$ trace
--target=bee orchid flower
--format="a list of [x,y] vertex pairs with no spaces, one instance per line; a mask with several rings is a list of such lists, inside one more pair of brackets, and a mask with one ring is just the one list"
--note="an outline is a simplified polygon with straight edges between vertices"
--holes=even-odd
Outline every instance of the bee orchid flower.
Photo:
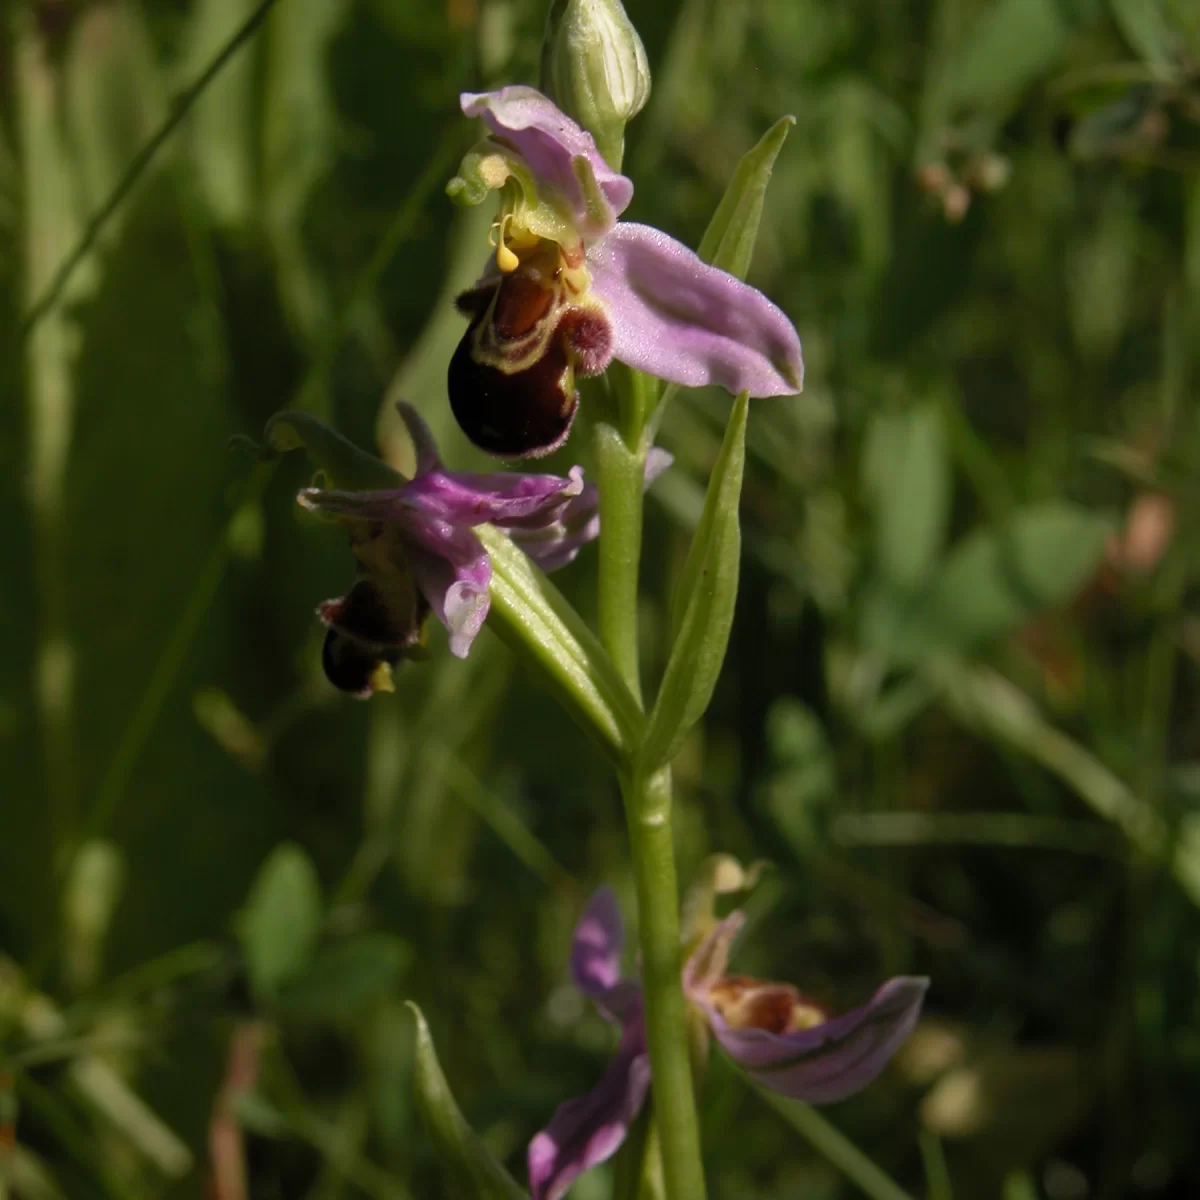
[[[787,1096],[815,1104],[844,1099],[873,1081],[914,1028],[929,980],[898,976],[884,983],[865,1004],[841,1016],[830,1016],[790,985],[726,974],[731,945],[743,925],[743,914],[735,911],[713,927],[687,959],[683,974],[684,995],[723,1049],[755,1082]],[[594,895],[575,930],[570,965],[574,983],[621,1032],[618,1050],[597,1086],[585,1096],[560,1104],[547,1127],[529,1143],[528,1166],[532,1200],[559,1200],[579,1174],[607,1159],[618,1149],[646,1099],[651,1083],[640,986],[620,973],[623,930],[615,895],[604,887]]]
[[[326,677],[338,688],[360,698],[391,688],[391,668],[402,660],[421,656],[425,625],[430,613],[447,628],[451,653],[465,658],[489,611],[492,564],[474,528],[486,523],[505,530],[547,571],[566,565],[599,531],[598,498],[577,465],[565,477],[551,474],[454,472],[444,468],[430,430],[415,409],[403,402],[397,406],[415,447],[416,471],[411,480],[304,413],[281,412],[268,423],[265,439],[270,451],[285,451],[303,446],[321,469],[328,486],[304,488],[296,498],[303,507],[345,526],[356,562],[356,578],[346,594],[323,602],[316,611],[327,629],[322,658]],[[647,465],[647,481],[671,460],[662,452],[652,452]]]
[[461,95],[463,114],[483,120],[490,134],[466,156],[447,191],[461,203],[480,204],[493,190],[500,193],[499,211],[491,233],[492,253],[484,276],[458,303],[471,320],[449,366],[448,385],[453,410],[466,435],[484,450],[501,456],[532,457],[549,453],[567,438],[578,404],[574,378],[601,374],[614,358],[650,375],[691,387],[713,384],[761,398],[801,391],[803,370],[799,338],[788,317],[760,292],[726,272],[704,263],[694,252],[656,228],[617,220],[633,198],[633,182],[609,168],[591,136],[534,88],[513,85],[490,93]]

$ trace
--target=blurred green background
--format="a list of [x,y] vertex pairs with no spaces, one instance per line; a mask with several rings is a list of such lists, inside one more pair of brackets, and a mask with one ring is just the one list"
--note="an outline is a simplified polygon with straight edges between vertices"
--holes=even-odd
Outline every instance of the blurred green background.
[[[302,405],[403,464],[391,402],[402,393],[426,414],[455,466],[475,462],[449,418],[443,372],[463,327],[450,301],[479,268],[490,212],[455,213],[441,189],[475,133],[457,113],[457,92],[535,78],[545,0],[280,0],[151,161],[65,284],[56,274],[139,151],[256,5],[249,0],[6,0],[0,7],[0,1177],[12,1196],[233,1199],[242,1154],[253,1198],[438,1197],[443,1185],[411,1104],[412,998],[423,1006],[461,1108],[520,1180],[526,1143],[560,1101],[591,1086],[611,1049],[611,1032],[571,989],[564,969],[571,926],[593,886],[610,880],[634,917],[619,799],[606,762],[488,635],[459,663],[435,630],[431,662],[398,673],[398,694],[363,705],[334,694],[321,677],[315,603],[344,589],[353,570],[343,539],[296,510],[301,461],[260,468],[226,446],[281,407]],[[809,369],[804,395],[753,404],[743,513],[745,561],[732,647],[711,711],[677,763],[682,875],[716,849],[775,864],[752,897],[740,971],[788,980],[835,1009],[858,1003],[889,973],[932,976],[926,1020],[881,1082],[825,1114],[908,1193],[928,1200],[1178,1198],[1200,1195],[1200,545],[1193,522],[1200,504],[1200,5],[1181,0],[631,0],[655,76],[650,105],[630,128],[625,168],[638,187],[630,215],[696,244],[740,155],[784,112],[798,118],[776,167],[751,277],[796,320]],[[715,1057],[701,1109],[713,1197],[831,1199],[864,1194]],[[692,393],[671,404],[660,437],[678,461],[650,500],[643,602],[647,677],[662,669],[664,618],[728,409],[724,394]],[[591,615],[595,556],[586,552],[557,581]],[[604,1200],[611,1176],[597,1170],[572,1195]]]

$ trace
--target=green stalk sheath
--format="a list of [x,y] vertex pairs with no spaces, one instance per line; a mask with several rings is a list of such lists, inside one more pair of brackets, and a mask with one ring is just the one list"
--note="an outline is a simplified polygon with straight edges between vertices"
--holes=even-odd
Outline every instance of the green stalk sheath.
[[682,966],[676,873],[671,822],[671,781],[669,768],[664,768],[646,778],[633,777],[623,783],[638,903],[646,1034],[651,1063],[654,1112],[668,1200],[704,1200],[705,1188],[689,1051],[687,1011],[681,985]]
[[608,422],[598,421],[593,427],[593,447],[599,487],[599,506],[602,535],[598,541],[599,571],[600,580],[598,621],[601,641],[633,695],[641,703],[638,639],[638,577],[643,521],[644,453],[629,448],[618,430]]

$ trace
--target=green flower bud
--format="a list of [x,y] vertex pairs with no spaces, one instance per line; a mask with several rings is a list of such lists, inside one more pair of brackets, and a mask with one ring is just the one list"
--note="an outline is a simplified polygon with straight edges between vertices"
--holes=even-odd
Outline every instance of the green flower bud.
[[650,73],[643,43],[619,0],[554,0],[548,17],[541,63],[541,89],[559,108],[592,134],[602,154],[614,170],[619,170],[623,156],[625,124],[643,108],[650,93]]

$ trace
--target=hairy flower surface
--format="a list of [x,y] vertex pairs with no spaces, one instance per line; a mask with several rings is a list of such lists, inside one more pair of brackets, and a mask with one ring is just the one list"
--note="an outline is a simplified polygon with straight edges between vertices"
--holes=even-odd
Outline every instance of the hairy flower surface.
[[511,531],[516,540],[530,543],[531,556],[553,568],[569,561],[587,539],[568,525],[572,504],[586,499],[581,467],[573,467],[567,477],[547,474],[454,472],[445,470],[428,426],[409,404],[398,405],[416,451],[416,473],[410,481],[304,414],[280,413],[267,427],[267,441],[275,450],[304,446],[336,487],[302,489],[297,501],[307,509],[331,517],[346,528],[357,564],[356,580],[345,595],[323,602],[316,611],[328,629],[323,654],[324,671],[335,687],[364,698],[376,690],[391,690],[390,669],[396,662],[420,654],[424,625],[431,612],[448,630],[451,653],[465,658],[489,611],[492,562],[473,528],[487,523]]
[[[790,985],[725,974],[731,944],[744,923],[741,912],[735,912],[714,927],[689,957],[683,972],[684,993],[728,1054],[757,1082],[790,1097],[817,1104],[839,1100],[866,1086],[876,1077],[914,1027],[928,983],[924,978],[898,977],[887,981],[864,1005],[840,1017],[830,1017]],[[620,963],[624,937],[620,914],[613,891],[604,887],[594,895],[575,930],[570,970],[576,986],[594,1002],[602,1015],[622,1028],[619,1050],[596,1087],[585,1096],[563,1103],[529,1145],[528,1166],[532,1200],[559,1200],[579,1174],[610,1157],[618,1149],[646,1099],[651,1082],[640,985],[622,976]]]
[[497,190],[501,204],[491,232],[494,250],[483,278],[458,301],[471,322],[452,359],[447,380],[452,407],[466,435],[485,450],[503,456],[526,457],[549,453],[567,438],[578,404],[574,378],[602,373],[614,357],[640,371],[687,386],[717,385],[757,397],[796,393],[802,388],[803,368],[799,339],[787,316],[761,293],[724,271],[703,263],[695,253],[656,228],[617,220],[633,198],[633,182],[609,168],[591,136],[534,88],[515,86],[488,93],[461,95],[463,113],[484,120],[490,135],[467,154],[447,191],[462,202],[475,205]]

